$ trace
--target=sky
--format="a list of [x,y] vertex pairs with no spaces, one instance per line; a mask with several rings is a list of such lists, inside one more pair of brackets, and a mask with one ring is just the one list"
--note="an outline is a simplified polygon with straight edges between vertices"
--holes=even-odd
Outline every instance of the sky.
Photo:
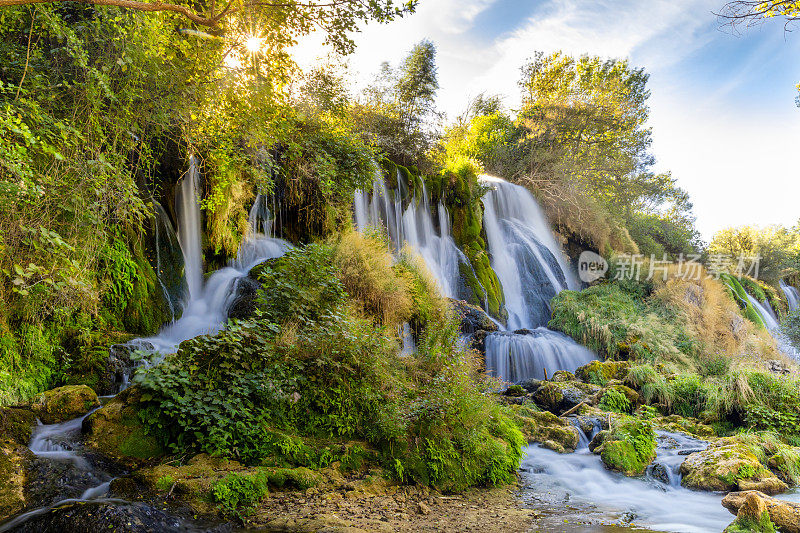
[[[472,98],[483,92],[503,95],[506,106],[513,110],[519,103],[519,68],[538,51],[550,52],[560,50],[575,55],[585,54],[628,59],[633,67],[643,67],[650,75],[650,121],[657,172],[671,171],[693,199],[698,228],[706,242],[721,228],[737,225],[796,224],[800,216],[800,109],[795,105],[796,85],[800,79],[800,29],[785,34],[782,22],[775,21],[738,31],[723,26],[715,14],[726,0],[421,0],[415,14],[386,25],[367,25],[355,38],[357,51],[346,59],[358,85],[370,82],[384,60],[397,66],[417,41],[428,38],[436,45],[440,88],[437,98],[438,107],[452,119],[463,112]],[[323,49],[313,37],[299,45],[295,54],[302,67],[310,64],[323,54]]]

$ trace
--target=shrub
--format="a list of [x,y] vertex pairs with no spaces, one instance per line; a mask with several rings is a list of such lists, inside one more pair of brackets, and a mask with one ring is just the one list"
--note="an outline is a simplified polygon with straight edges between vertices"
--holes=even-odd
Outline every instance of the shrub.
[[612,389],[608,389],[603,395],[598,407],[603,410],[619,413],[629,413],[631,409],[631,404],[627,397],[619,391]]
[[211,487],[211,491],[214,501],[218,503],[220,509],[224,514],[236,516],[240,518],[252,513],[257,505],[268,493],[268,477],[265,472],[260,471],[254,474],[241,475],[236,473],[229,474],[223,479],[214,483]]

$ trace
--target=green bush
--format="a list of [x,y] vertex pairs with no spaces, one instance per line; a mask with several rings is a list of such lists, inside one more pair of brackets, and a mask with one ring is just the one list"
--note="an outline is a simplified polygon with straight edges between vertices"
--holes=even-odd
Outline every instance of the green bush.
[[613,389],[608,389],[603,395],[598,407],[603,410],[608,411],[625,414],[626,413],[630,413],[631,407],[630,401],[628,399],[625,395],[618,391]]
[[223,479],[214,483],[211,488],[213,498],[219,505],[220,510],[227,515],[242,517],[252,513],[258,503],[268,495],[268,477],[265,472],[260,471],[254,474],[241,475],[234,473],[229,474]]

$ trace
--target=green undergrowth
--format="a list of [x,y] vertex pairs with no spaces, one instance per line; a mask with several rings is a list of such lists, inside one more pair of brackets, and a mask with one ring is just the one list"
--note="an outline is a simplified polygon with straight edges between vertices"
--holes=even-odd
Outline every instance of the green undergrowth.
[[[521,456],[522,436],[503,408],[487,395],[474,359],[457,347],[458,327],[433,291],[429,277],[412,258],[404,258],[396,265],[385,262],[383,276],[364,276],[363,283],[370,284],[396,276],[403,280],[417,334],[417,354],[401,357],[395,328],[384,325],[385,313],[372,311],[375,300],[364,297],[378,289],[367,287],[355,290],[357,284],[352,275],[343,283],[336,243],[303,246],[257,269],[256,274],[263,285],[258,298],[258,309],[253,319],[230,324],[227,331],[183,342],[178,352],[147,373],[137,376],[144,397],[140,416],[150,429],[173,453],[202,452],[236,459],[245,464],[283,468],[292,467],[323,468],[337,461],[355,466],[373,462],[397,480],[422,483],[447,491],[458,491],[473,485],[501,484],[513,481]],[[365,453],[342,452],[341,442],[363,440]],[[358,254],[348,254],[348,261],[357,260]]]
[[610,468],[630,476],[641,475],[655,456],[655,449],[656,443],[655,434],[650,424],[627,416],[613,428],[603,441],[601,455],[603,462]]

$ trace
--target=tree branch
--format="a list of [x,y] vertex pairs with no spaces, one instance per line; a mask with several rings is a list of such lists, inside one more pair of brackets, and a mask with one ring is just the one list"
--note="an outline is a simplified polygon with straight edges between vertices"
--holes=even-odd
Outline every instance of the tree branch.
[[133,0],[0,0],[0,8],[12,6],[51,3],[62,3],[66,1],[72,1],[80,3],[99,5],[114,6],[129,9],[152,12],[165,11],[177,13],[200,25],[210,27],[217,27],[219,20],[218,18],[213,19],[202,16],[184,6],[168,3],[158,1],[154,2],[145,2]]

